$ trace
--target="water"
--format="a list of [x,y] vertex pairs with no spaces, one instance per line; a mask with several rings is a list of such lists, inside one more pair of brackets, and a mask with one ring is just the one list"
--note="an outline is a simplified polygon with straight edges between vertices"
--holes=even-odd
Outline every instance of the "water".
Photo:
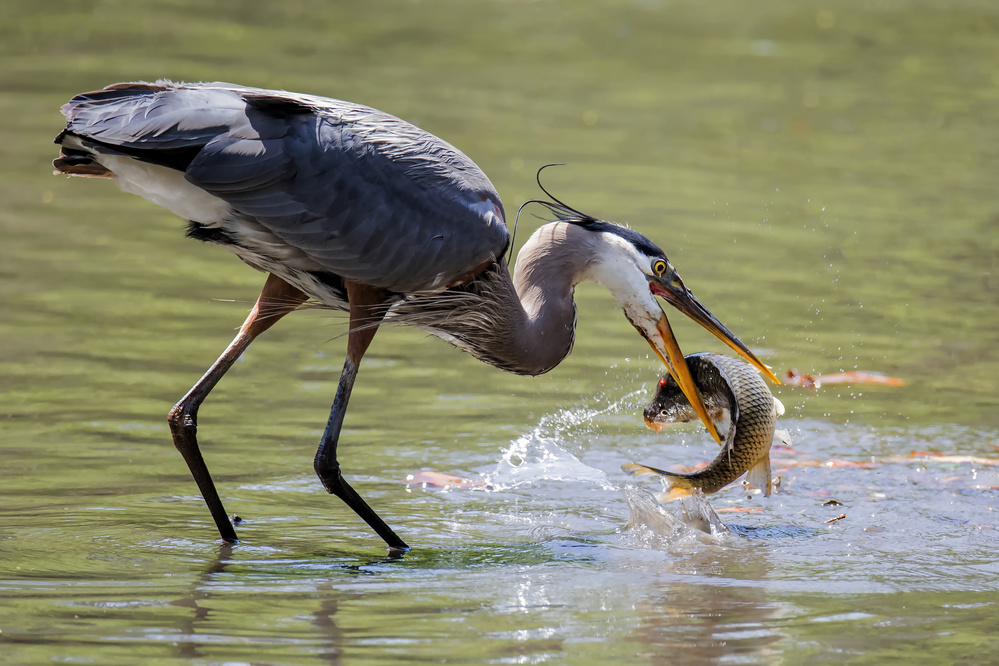
[[[406,660],[511,663],[621,663],[983,662],[995,651],[999,400],[996,293],[999,58],[997,10],[989,3],[897,1],[836,4],[636,3],[226,3],[7,2],[0,10],[0,430],[0,660],[12,663],[381,663]],[[164,425],[165,412],[226,345],[263,279],[222,251],[183,239],[182,222],[107,183],[48,176],[62,101],[120,79],[230,80],[336,96],[391,111],[458,144],[489,173],[510,210],[537,193],[533,171],[549,161],[569,164],[546,173],[546,185],[572,206],[633,226],[661,243],[697,296],[775,369],[881,371],[906,379],[905,387],[776,388],[795,450],[774,453],[783,491],[765,499],[732,487],[709,500],[731,531],[703,539],[628,526],[632,498],[659,489],[620,473],[621,463],[688,464],[714,457],[716,446],[695,426],[657,435],[644,428],[639,415],[661,370],[605,292],[589,284],[578,288],[579,322],[576,352],[551,374],[530,380],[499,373],[411,330],[381,331],[364,363],[341,440],[343,469],[414,550],[398,559],[317,483],[310,465],[342,362],[344,321],[313,310],[291,316],[256,342],[200,411],[203,450],[227,507],[244,518],[239,545],[223,546]],[[486,486],[445,490],[406,485],[406,476],[423,468],[465,476]],[[713,338],[673,316],[684,351],[720,350]]]

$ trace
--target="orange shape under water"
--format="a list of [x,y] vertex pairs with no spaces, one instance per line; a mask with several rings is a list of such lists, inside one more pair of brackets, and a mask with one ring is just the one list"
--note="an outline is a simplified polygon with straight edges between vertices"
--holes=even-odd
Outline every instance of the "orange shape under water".
[[473,480],[454,475],[442,473],[430,470],[424,470],[407,475],[406,480],[407,484],[438,488],[449,488],[453,487],[464,488],[482,487],[486,484],[480,480]]

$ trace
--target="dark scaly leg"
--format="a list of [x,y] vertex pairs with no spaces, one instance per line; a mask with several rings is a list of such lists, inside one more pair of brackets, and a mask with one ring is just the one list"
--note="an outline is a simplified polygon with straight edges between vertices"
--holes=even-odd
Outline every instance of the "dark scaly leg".
[[336,448],[350,396],[359,365],[384,315],[385,291],[345,281],[350,307],[350,318],[346,359],[328,422],[315,457],[314,468],[327,491],[343,500],[360,517],[394,550],[408,550],[409,548],[343,478],[337,458]]
[[294,310],[307,299],[306,294],[270,273],[256,303],[234,339],[223,353],[203,376],[171,410],[168,419],[174,443],[186,461],[208,506],[222,538],[230,542],[237,541],[237,536],[219,497],[197,443],[197,412],[202,402],[254,339],[285,315]]

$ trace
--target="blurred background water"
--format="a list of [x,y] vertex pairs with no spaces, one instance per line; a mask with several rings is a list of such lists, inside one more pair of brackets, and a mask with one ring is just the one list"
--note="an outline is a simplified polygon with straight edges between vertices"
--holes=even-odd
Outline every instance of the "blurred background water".
[[[999,399],[998,308],[999,6],[976,1],[688,2],[157,2],[9,0],[0,7],[0,617],[0,662],[382,663],[403,660],[515,663],[654,663],[852,663],[982,661],[995,649]],[[119,81],[161,79],[218,80],[325,95],[368,104],[419,125],[461,148],[490,175],[509,211],[539,194],[533,176],[543,163],[567,163],[546,173],[546,185],[559,198],[598,217],[628,224],[660,243],[697,296],[775,369],[880,371],[905,379],[906,386],[776,387],[795,449],[774,454],[785,492],[765,499],[730,488],[711,501],[735,531],[712,541],[661,539],[629,524],[624,462],[664,465],[710,459],[717,449],[699,427],[654,435],[639,418],[661,369],[604,290],[581,285],[576,351],[551,374],[532,379],[503,374],[413,330],[381,331],[364,362],[342,438],[341,461],[360,491],[415,549],[401,559],[387,559],[382,542],[319,485],[310,465],[342,365],[344,321],[310,310],[289,317],[255,343],[200,411],[204,453],[228,508],[246,518],[237,546],[224,547],[169,435],[164,414],[229,342],[263,279],[223,251],[183,238],[184,221],[105,182],[51,177],[60,105],[75,94]],[[488,482],[473,491],[405,486],[406,476],[425,468]],[[719,350],[719,343],[691,323],[672,317],[684,351]],[[526,216],[520,239],[540,222]]]

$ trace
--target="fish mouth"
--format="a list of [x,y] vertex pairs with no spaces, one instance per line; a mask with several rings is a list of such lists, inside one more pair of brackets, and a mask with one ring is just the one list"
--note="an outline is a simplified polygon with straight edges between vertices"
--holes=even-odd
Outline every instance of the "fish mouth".
[[658,280],[650,280],[649,284],[651,292],[655,295],[661,297],[680,312],[699,324],[727,345],[748,362],[758,369],[765,377],[775,384],[780,385],[780,381],[770,368],[766,365],[740,340],[726,327],[677,279],[675,284],[665,284]]
[[[678,275],[673,273],[669,281],[654,277],[649,280],[649,287],[652,294],[661,297],[680,312],[705,328],[759,370],[773,383],[780,384],[779,380],[769,367],[761,361],[684,286]],[[717,443],[722,444],[722,440],[706,408],[664,312],[660,309],[655,328],[658,335],[647,335],[648,342],[664,364],[700,419]]]
[[[668,370],[704,425],[713,438],[721,445],[722,440],[709,415],[706,407],[685,360],[683,353],[680,349],[665,313],[661,312],[655,327],[658,335],[647,337],[649,344]],[[646,422],[650,428],[658,432],[662,424],[656,424],[646,417]]]
[[652,430],[658,433],[662,431],[665,427],[665,424],[657,421],[653,418],[645,414],[644,418],[645,424]]

